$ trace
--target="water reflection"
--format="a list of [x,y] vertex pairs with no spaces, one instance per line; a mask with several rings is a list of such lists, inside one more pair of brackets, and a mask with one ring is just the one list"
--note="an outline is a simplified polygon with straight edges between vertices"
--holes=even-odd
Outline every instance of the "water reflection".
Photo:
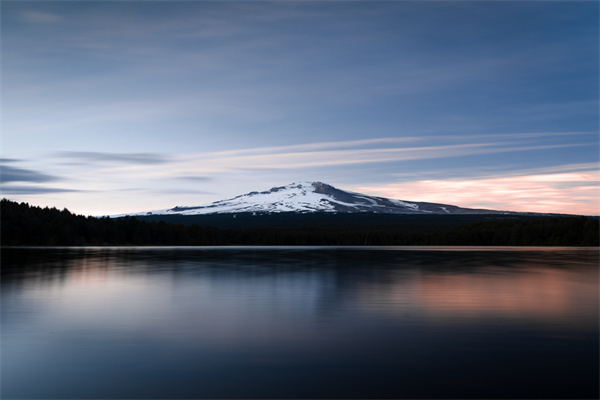
[[491,318],[495,317],[527,319],[547,319],[551,316],[553,321],[562,324],[567,320],[571,323],[590,323],[585,317],[594,314],[597,310],[597,274],[593,268],[575,270],[540,267],[524,267],[517,272],[491,267],[482,267],[475,273],[448,271],[443,273],[415,271],[408,277],[406,272],[389,271],[384,281],[365,283],[360,285],[359,302],[375,304],[374,309],[402,313],[406,307],[417,307],[431,317],[451,319],[457,322],[466,318]]
[[13,398],[401,398],[526,398],[595,397],[598,389],[598,250],[552,249],[460,251],[445,249],[302,249],[87,248],[76,249],[3,250],[2,293],[3,396]]

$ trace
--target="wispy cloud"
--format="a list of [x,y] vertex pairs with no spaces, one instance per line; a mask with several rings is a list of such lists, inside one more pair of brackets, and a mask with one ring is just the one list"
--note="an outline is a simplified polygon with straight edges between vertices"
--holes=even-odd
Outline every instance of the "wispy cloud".
[[187,194],[194,195],[209,195],[214,194],[214,192],[201,190],[192,189],[178,187],[178,188],[153,189],[143,191],[147,193],[159,195],[184,195],[182,194],[189,195]]
[[11,182],[31,182],[40,183],[44,182],[55,181],[59,179],[58,177],[39,172],[34,170],[12,167],[10,166],[0,165],[0,183]]
[[453,179],[485,179],[504,178],[529,175],[543,175],[574,172],[585,171],[593,171],[599,168],[597,163],[575,163],[577,164],[553,165],[555,166],[532,168],[524,167],[523,164],[511,164],[482,166],[477,168],[470,167],[452,168],[435,168],[412,171],[411,170],[387,174],[387,177],[392,177],[396,182],[432,180]]
[[293,153],[307,151],[318,151],[326,149],[335,149],[371,146],[376,145],[380,145],[415,142],[424,140],[422,137],[389,137],[385,138],[376,138],[357,140],[335,141],[297,144],[284,146],[277,146],[261,147],[245,149],[238,149],[211,153],[216,157],[225,157],[243,155],[251,155],[280,154],[289,152]]
[[98,152],[76,151],[65,151],[56,153],[54,155],[59,158],[76,160],[75,163],[88,164],[91,162],[108,163],[115,163],[138,164],[143,165],[162,164],[168,162],[168,158],[162,154],[154,153],[118,153]]
[[59,23],[62,19],[61,15],[56,14],[47,12],[35,10],[25,10],[20,13],[20,16],[23,21],[31,23]]
[[[373,149],[379,148],[389,149],[391,145],[416,143],[420,142],[425,144],[438,143],[446,143],[444,147],[477,147],[482,146],[497,147],[499,151],[505,151],[499,146],[506,145],[517,145],[513,149],[539,149],[541,145],[538,139],[567,138],[579,137],[577,143],[566,143],[546,146],[574,146],[585,145],[580,143],[582,136],[587,136],[593,139],[597,136],[597,132],[526,132],[522,133],[497,133],[474,135],[437,135],[389,137],[307,143],[282,146],[257,147],[253,148],[230,150],[210,153],[214,157],[230,157],[248,155],[258,155],[292,153],[309,152],[317,152],[329,149],[343,149],[352,148]],[[403,147],[403,149],[418,148],[414,145],[410,147]],[[422,146],[423,149],[437,147],[435,146]],[[537,143],[532,148],[531,143]]]
[[[468,143],[433,146],[405,147],[384,147],[353,149],[323,150],[329,147],[333,147],[334,143],[315,144],[275,147],[224,152],[204,153],[182,156],[177,160],[158,170],[144,168],[144,174],[152,174],[156,173],[166,175],[175,173],[179,175],[197,173],[205,174],[250,169],[254,170],[287,169],[326,167],[420,160],[450,158],[455,157],[496,153],[543,150],[574,147],[588,145],[584,143],[569,143],[549,145],[535,145],[507,142],[486,142],[481,143]],[[337,147],[345,147],[347,142],[336,142]],[[394,140],[384,139],[380,143],[390,143]],[[128,167],[132,172],[136,167]],[[314,151],[306,151],[312,147]],[[372,143],[378,143],[375,139]]]
[[0,192],[4,195],[34,195],[38,194],[59,193],[80,192],[84,192],[85,190],[62,188],[39,186],[13,185],[0,185]]
[[123,192],[132,193],[138,193],[146,195],[150,194],[155,195],[170,195],[168,196],[186,194],[199,195],[203,195],[214,194],[214,192],[200,190],[178,186],[178,187],[151,188],[147,187],[139,187],[122,189]]
[[179,177],[173,177],[173,179],[184,180],[182,181],[201,182],[208,182],[212,180],[212,178],[211,177],[203,176],[181,176]]

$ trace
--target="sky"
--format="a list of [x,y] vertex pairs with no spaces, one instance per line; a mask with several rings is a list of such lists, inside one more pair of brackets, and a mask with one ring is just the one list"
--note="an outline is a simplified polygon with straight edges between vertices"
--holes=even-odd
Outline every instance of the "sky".
[[298,181],[321,181],[341,189],[402,200],[438,202],[472,208],[600,215],[599,152],[599,6],[597,1],[123,1],[28,1],[4,0],[0,3],[1,41],[1,102],[0,193],[10,200],[64,209],[83,215],[109,215],[203,204]]

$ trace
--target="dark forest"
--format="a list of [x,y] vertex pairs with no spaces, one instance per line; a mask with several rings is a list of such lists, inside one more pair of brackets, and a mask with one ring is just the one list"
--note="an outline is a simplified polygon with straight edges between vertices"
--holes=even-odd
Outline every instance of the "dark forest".
[[431,245],[516,246],[600,246],[600,230],[598,217],[574,216],[526,216],[520,217],[476,216],[393,216],[378,214],[311,214],[283,213],[276,215],[242,215],[213,218],[212,222],[219,227],[195,223],[202,220],[190,218],[187,222],[180,218],[175,223],[134,217],[113,218],[76,215],[66,209],[44,208],[2,199],[1,204],[1,246],[161,245],[176,246],[262,245],[387,245],[408,246]]

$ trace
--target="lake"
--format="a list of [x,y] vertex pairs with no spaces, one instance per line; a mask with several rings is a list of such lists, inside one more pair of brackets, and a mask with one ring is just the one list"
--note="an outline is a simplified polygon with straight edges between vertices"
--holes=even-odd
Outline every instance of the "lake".
[[7,399],[320,398],[599,398],[599,249],[582,248],[304,247],[220,247],[208,248],[91,247],[85,248],[2,248],[1,316],[2,377],[1,398]]

